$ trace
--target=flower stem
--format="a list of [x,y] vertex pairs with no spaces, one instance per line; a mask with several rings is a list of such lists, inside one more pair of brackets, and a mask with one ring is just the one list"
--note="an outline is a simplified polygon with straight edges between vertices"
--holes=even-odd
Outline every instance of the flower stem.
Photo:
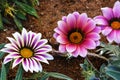
[[92,53],[88,53],[88,56],[91,56],[100,58],[107,61],[109,60],[105,57],[103,56],[101,56],[98,54]]
[[90,60],[89,61],[88,57],[85,58],[94,70],[98,73],[100,73],[94,66]]

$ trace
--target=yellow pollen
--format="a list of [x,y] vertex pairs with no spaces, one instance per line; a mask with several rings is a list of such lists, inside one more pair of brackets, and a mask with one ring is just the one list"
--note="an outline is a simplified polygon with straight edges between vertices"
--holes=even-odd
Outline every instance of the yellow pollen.
[[70,34],[69,38],[72,43],[76,43],[76,44],[81,42],[83,37],[82,38],[82,34],[78,32],[74,32]]
[[120,29],[120,22],[116,21],[115,21],[111,23],[111,27],[114,29]]
[[28,48],[23,48],[20,52],[21,56],[25,58],[29,58],[33,56],[33,51]]

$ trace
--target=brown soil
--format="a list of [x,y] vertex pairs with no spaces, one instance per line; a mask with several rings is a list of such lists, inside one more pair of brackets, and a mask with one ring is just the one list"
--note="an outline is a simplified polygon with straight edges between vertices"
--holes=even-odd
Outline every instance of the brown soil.
[[[40,0],[40,5],[36,7],[39,17],[38,19],[35,18],[31,16],[28,16],[28,20],[23,22],[24,27],[28,30],[32,30],[33,31],[39,33],[39,32],[43,34],[43,38],[45,38],[49,40],[49,42],[54,48],[59,47],[56,44],[55,40],[53,39],[53,35],[54,31],[53,30],[57,25],[57,21],[60,20],[61,20],[62,16],[65,16],[72,12],[77,11],[80,13],[87,13],[89,17],[94,17],[101,14],[101,12],[100,8],[105,7],[105,6],[112,7],[114,3],[117,0]],[[49,65],[43,64],[43,66],[44,70],[49,72],[51,71],[55,72],[59,72],[63,74],[67,75],[75,80],[84,80],[84,79],[81,73],[81,69],[79,65],[79,64],[83,62],[84,59],[80,57],[76,58],[67,59],[63,57],[57,56],[59,55],[54,54],[54,58],[56,58],[52,61],[48,61],[51,63]],[[7,26],[5,26],[5,30],[4,31],[0,31],[0,37],[1,35],[0,43],[6,43],[9,41],[5,38],[9,36],[9,37],[13,35],[11,34],[17,31],[18,31],[15,26],[11,25]],[[100,59],[93,57],[89,57],[90,59],[98,69],[100,65],[101,65],[103,61]],[[9,79],[15,76],[15,73],[16,71],[11,70],[9,75]],[[51,78],[48,80],[57,80],[59,79],[55,79]]]

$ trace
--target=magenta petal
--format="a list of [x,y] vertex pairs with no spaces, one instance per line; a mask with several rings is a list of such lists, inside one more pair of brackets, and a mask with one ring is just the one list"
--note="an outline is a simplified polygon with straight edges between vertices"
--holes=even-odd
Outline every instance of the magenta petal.
[[120,31],[117,31],[116,37],[117,39],[116,43],[120,43],[120,34],[119,36],[120,32]]
[[77,28],[81,29],[86,23],[88,19],[87,14],[86,13],[82,13],[77,20]]
[[93,30],[96,26],[95,27],[95,22],[93,20],[89,20],[87,24],[87,26],[86,24],[83,28],[83,32],[87,33]]
[[57,42],[61,43],[62,44],[67,44],[68,42],[67,37],[64,35],[59,35],[57,38]]
[[55,39],[60,35],[58,33],[54,33],[53,36]]
[[118,17],[119,19],[120,15],[120,2],[118,1],[116,1],[113,8],[114,17]]
[[63,16],[62,19],[64,21],[67,23],[67,17],[65,16]]
[[93,32],[100,33],[101,31],[101,27],[98,27],[94,28],[95,29],[91,31]]
[[107,39],[111,44],[115,38],[116,34],[115,30],[111,31],[111,32],[108,36],[107,34]]
[[106,29],[102,30],[102,34],[105,36],[107,36],[109,34],[111,34],[109,33],[113,30],[112,29],[111,27],[106,27],[104,28]]
[[66,23],[63,21],[58,21],[58,28],[63,32],[66,34],[67,34],[69,28],[68,28]]
[[62,53],[66,52],[66,45],[62,44],[60,44],[59,49],[60,52]]
[[90,34],[89,32],[86,36],[87,39],[98,40],[100,39],[100,35],[98,33],[92,32]]
[[107,18],[105,19],[111,20],[109,19],[113,18],[113,12],[111,8],[105,7],[106,8],[101,8],[103,15]]
[[69,14],[67,17],[67,23],[70,28],[75,28],[76,26],[76,19],[74,15],[73,14]]
[[5,64],[11,61],[12,61],[12,56],[11,58],[8,54],[8,56],[6,56],[3,62]]
[[109,25],[108,20],[103,16],[96,16],[94,19],[96,24],[101,25]]
[[76,18],[77,20],[80,14],[77,12],[73,12],[73,14]]
[[89,39],[88,39],[84,40],[85,41],[81,44],[87,49],[95,49],[96,45],[96,44],[93,40]]
[[76,44],[67,44],[66,46],[66,50],[69,52],[74,52],[76,50],[77,46]]
[[79,55],[82,57],[86,57],[87,53],[87,50],[85,48],[81,47],[79,47],[79,52],[80,50]]

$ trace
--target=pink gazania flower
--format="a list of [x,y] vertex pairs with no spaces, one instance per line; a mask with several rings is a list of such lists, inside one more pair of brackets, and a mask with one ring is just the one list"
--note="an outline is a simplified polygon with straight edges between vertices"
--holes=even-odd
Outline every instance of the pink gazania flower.
[[11,43],[6,44],[5,47],[6,48],[1,49],[2,52],[9,53],[5,58],[3,62],[5,64],[13,60],[13,63],[12,68],[13,68],[19,64],[21,63],[23,67],[23,68],[26,72],[30,71],[31,72],[35,71],[36,72],[42,71],[42,66],[40,62],[43,62],[48,64],[48,61],[46,60],[53,60],[53,56],[47,53],[49,52],[53,49],[52,48],[51,46],[46,44],[47,42],[47,40],[45,39],[41,39],[41,35],[42,37],[41,33],[39,33],[37,34],[31,31],[27,32],[26,29],[23,28],[21,36],[18,32],[15,32],[13,35],[14,38],[8,37],[7,37],[10,42]]
[[114,42],[119,43],[120,43],[120,2],[118,1],[116,1],[113,7],[114,8],[104,7],[106,8],[101,8],[103,15],[102,17],[102,15],[98,16],[97,16],[94,18],[97,25],[100,26],[101,26],[102,30],[102,34],[105,36],[106,36],[107,39],[111,44],[114,40]]
[[88,53],[88,49],[94,49],[100,44],[99,39],[100,39],[100,35],[99,34],[101,30],[100,27],[96,27],[95,22],[90,18],[88,18],[86,13],[79,14],[78,12],[74,12],[74,13],[67,15],[69,16],[65,16],[61,19],[63,20],[58,21],[58,27],[53,30],[55,31],[54,35],[53,35],[56,40],[56,41],[60,43],[59,50],[60,52],[64,53],[68,52],[69,53],[73,55],[71,56],[77,57],[79,55],[82,57],[86,57],[87,53]]

